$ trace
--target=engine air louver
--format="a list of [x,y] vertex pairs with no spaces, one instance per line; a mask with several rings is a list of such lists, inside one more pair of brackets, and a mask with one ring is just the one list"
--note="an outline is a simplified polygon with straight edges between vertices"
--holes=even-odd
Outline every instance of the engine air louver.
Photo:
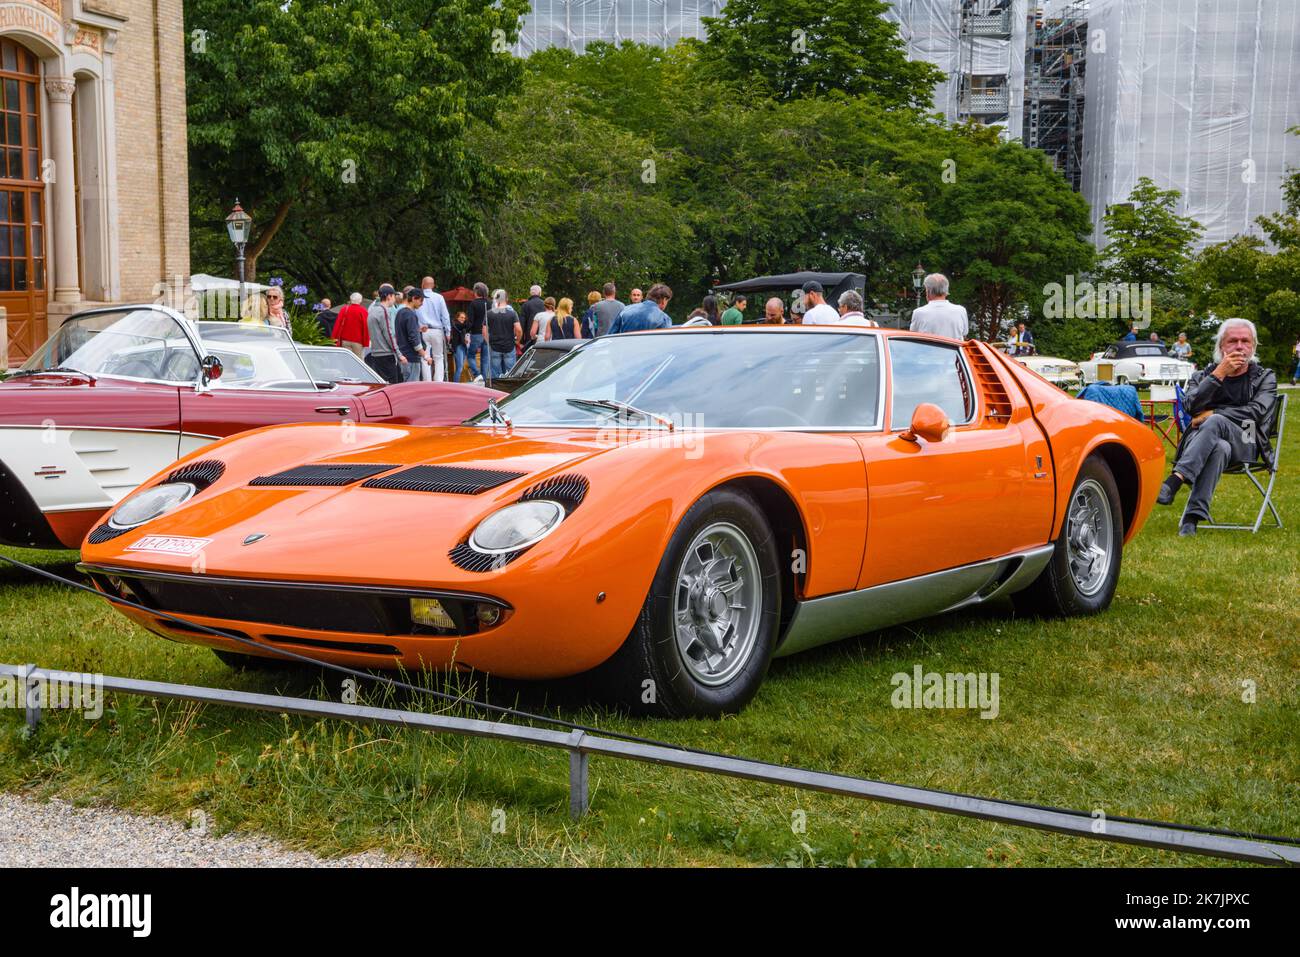
[[526,474],[520,472],[436,465],[414,467],[386,476],[364,482],[364,488],[471,495],[478,494],[519,478]]
[[990,361],[976,345],[967,345],[967,354],[979,388],[985,399],[985,419],[1004,422],[1009,421],[1012,413],[1012,404],[1008,393]]
[[184,482],[194,485],[197,491],[202,491],[220,479],[226,469],[224,463],[214,460],[202,460],[187,464],[171,472],[167,477],[164,483]]
[[589,482],[584,476],[571,474],[556,476],[545,480],[529,488],[521,497],[521,501],[544,499],[555,501],[564,506],[566,514],[572,513],[583,500],[589,488]]
[[250,486],[328,487],[340,487],[364,480],[381,473],[399,467],[395,465],[381,464],[320,463],[295,467],[272,475],[254,478],[249,482]]

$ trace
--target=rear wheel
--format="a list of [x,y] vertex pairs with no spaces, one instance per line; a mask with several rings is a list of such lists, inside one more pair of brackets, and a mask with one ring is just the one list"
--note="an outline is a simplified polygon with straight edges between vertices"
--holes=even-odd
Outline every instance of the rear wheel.
[[766,673],[775,646],[780,610],[780,577],[775,540],[762,511],[747,494],[726,488],[707,493],[688,511],[669,542],[635,626],[622,647],[595,674],[605,696],[637,713],[665,716],[714,716],[737,712],[754,697]]
[[1084,461],[1072,490],[1063,525],[1047,567],[1029,587],[1013,597],[1018,608],[1036,614],[1059,616],[1093,615],[1106,609],[1112,601],[1120,573],[1123,536],[1122,511],[1118,490],[1110,469],[1100,458],[1094,456]]

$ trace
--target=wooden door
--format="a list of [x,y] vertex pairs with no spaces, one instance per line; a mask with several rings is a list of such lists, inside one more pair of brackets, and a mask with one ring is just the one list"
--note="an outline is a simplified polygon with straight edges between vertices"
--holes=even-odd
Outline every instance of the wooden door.
[[45,339],[47,298],[44,187],[41,177],[42,160],[39,62],[35,55],[10,39],[0,39],[0,303],[7,311],[10,365],[22,363]]

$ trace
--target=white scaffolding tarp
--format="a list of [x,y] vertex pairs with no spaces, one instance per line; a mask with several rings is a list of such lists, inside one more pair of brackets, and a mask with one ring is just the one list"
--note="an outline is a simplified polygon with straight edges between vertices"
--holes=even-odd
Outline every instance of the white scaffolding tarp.
[[1180,213],[1194,217],[1205,228],[1204,245],[1245,233],[1260,235],[1254,219],[1282,209],[1281,184],[1289,165],[1300,165],[1300,139],[1286,131],[1300,123],[1300,3],[1295,0],[1093,0],[1089,22],[1082,192],[1092,206],[1096,242],[1105,243],[1100,221],[1109,205],[1125,201],[1140,177],[1149,176],[1160,188],[1181,190]]
[[532,9],[526,17],[515,52],[522,57],[549,47],[562,47],[581,53],[589,42],[598,41],[617,43],[627,40],[667,47],[683,38],[705,38],[703,16],[718,16],[724,4],[723,0],[533,0]]

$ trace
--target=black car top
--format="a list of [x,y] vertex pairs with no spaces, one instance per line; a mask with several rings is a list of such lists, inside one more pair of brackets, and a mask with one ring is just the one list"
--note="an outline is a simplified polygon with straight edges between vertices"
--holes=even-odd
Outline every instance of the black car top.
[[1122,341],[1108,346],[1103,358],[1110,359],[1153,358],[1169,357],[1169,353],[1165,344],[1161,342],[1141,341]]

